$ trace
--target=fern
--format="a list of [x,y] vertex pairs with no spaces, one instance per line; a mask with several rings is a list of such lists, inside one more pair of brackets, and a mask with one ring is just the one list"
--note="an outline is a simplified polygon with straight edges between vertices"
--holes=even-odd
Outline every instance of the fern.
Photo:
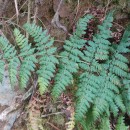
[[[111,44],[107,39],[111,37],[111,33],[110,28],[112,26],[113,16],[112,18],[113,12],[110,12],[107,16],[105,20],[103,21],[102,25],[98,26],[99,32],[93,36],[93,41],[88,41],[89,45],[87,48],[88,49],[84,51],[84,56],[82,56],[82,59],[89,64],[81,63],[79,64],[82,69],[86,71],[82,73],[79,78],[78,90],[77,93],[78,101],[76,107],[76,118],[77,120],[81,120],[90,107],[92,102],[93,104],[95,99],[99,89],[100,89],[100,85],[102,80],[102,76],[98,76],[101,72],[103,69],[101,65],[101,64],[98,63],[99,60],[107,60],[109,57],[109,49]],[[100,103],[101,102],[104,100],[100,99]],[[105,100],[104,102],[104,106],[106,104]],[[100,109],[105,109],[105,107],[103,107]],[[97,75],[96,75],[93,73],[97,73]]]
[[66,86],[68,86],[72,84],[73,82],[73,74],[77,72],[79,67],[78,66],[79,61],[80,63],[80,58],[78,58],[83,56],[83,53],[79,50],[85,45],[86,41],[82,39],[82,35],[86,33],[85,32],[87,24],[92,17],[91,15],[88,15],[81,19],[80,19],[78,23],[77,24],[77,28],[76,30],[70,38],[70,39],[65,41],[64,49],[65,51],[60,54],[60,63],[59,67],[58,72],[55,78],[55,84],[52,91],[53,95],[53,96],[57,98],[66,88]]
[[104,116],[101,120],[101,122],[100,126],[101,126],[100,130],[112,130],[110,126],[110,121],[108,117]]
[[124,106],[125,104],[127,114],[130,115],[130,75],[128,72],[127,78],[123,80],[123,83],[124,87],[122,89],[122,98],[124,102]]
[[[111,113],[117,118],[120,112],[122,114],[126,113],[130,115],[130,78],[129,69],[128,65],[129,63],[128,59],[123,54],[129,52],[130,40],[130,26],[126,29],[119,44],[111,44],[109,40],[112,37],[110,28],[112,27],[113,15],[114,11],[111,11],[106,17],[101,25],[98,25],[98,29],[96,34],[88,41],[84,40],[83,36],[86,30],[88,22],[94,17],[90,15],[87,15],[79,20],[77,24],[76,31],[70,36],[69,40],[66,40],[64,46],[64,51],[59,54],[57,52],[57,48],[53,46],[55,40],[49,36],[47,30],[42,31],[42,28],[34,24],[25,23],[24,28],[34,40],[35,44],[32,49],[32,44],[28,42],[28,39],[17,29],[14,30],[15,41],[17,43],[15,47],[3,36],[0,37],[0,81],[2,82],[4,71],[5,65],[8,65],[8,69],[10,78],[11,85],[14,86],[17,82],[17,78],[18,76],[19,83],[22,88],[25,88],[33,72],[37,71],[36,72],[36,76],[38,76],[39,92],[42,94],[47,91],[50,86],[53,86],[50,82],[53,77],[54,81],[54,85],[52,90],[52,94],[56,99],[67,87],[72,86],[73,82],[76,80],[77,84],[76,90],[76,98],[75,111],[70,120],[67,124],[69,129],[73,129],[76,123],[80,122],[84,130],[94,129],[98,128],[102,130],[111,130],[110,121],[109,121]],[[118,130],[123,129],[127,129],[123,121],[123,117],[120,116],[117,123],[116,128]],[[74,76],[75,74],[79,75],[78,80]],[[33,113],[30,113],[31,118],[33,118]],[[33,129],[39,129],[39,126],[35,126],[37,127]],[[86,49],[82,50],[85,45]],[[98,121],[99,125],[95,126]],[[38,112],[38,116],[36,115],[38,118],[40,116]],[[102,118],[99,120],[97,119]]]
[[125,126],[123,117],[121,115],[118,119],[116,127],[116,130],[128,130],[128,128],[129,127]]
[[37,26],[34,24],[28,24],[28,23],[24,25],[25,28],[28,33],[33,37],[35,42],[37,43],[36,46],[37,55],[40,57],[38,60],[40,66],[38,71],[37,72],[38,76],[39,90],[42,95],[45,91],[46,91],[48,86],[50,85],[50,81],[51,79],[54,75],[54,73],[56,69],[56,64],[58,64],[59,63],[57,58],[54,55],[56,51],[57,48],[55,47],[53,47],[54,39],[50,38],[49,34],[48,36],[47,34],[47,30],[44,31],[43,32],[41,27]]
[[0,81],[2,81],[4,72],[4,70],[5,60],[8,64],[8,68],[9,72],[10,82],[12,86],[16,85],[17,81],[17,67],[19,66],[20,62],[18,57],[17,56],[17,50],[16,52],[15,47],[13,47],[5,37],[1,36],[0,39],[0,49],[1,47],[3,54],[2,52],[0,59],[1,57],[0,66],[1,71],[0,76]]
[[[108,107],[109,109],[109,106],[112,112],[113,112],[115,116],[118,114],[119,109],[121,109],[123,113],[124,111],[125,113],[126,109],[122,98],[121,91],[121,83],[122,85],[121,79],[125,78],[127,77],[128,69],[128,61],[122,54],[122,53],[126,53],[126,50],[128,51],[127,47],[129,46],[128,40],[130,35],[128,35],[130,32],[130,27],[128,27],[125,32],[120,43],[117,47],[113,48],[112,53],[111,59],[107,60],[106,64],[104,66],[106,75],[105,76],[103,72],[102,75],[104,78],[103,84],[101,91],[99,93],[99,97],[103,99],[101,100],[107,101],[107,105],[104,109],[104,110]],[[100,104],[97,101],[97,104],[99,104],[99,108],[97,109],[100,109],[102,105]],[[123,50],[120,50],[121,47]],[[124,49],[125,51],[123,51]],[[123,85],[122,87],[124,87]],[[96,104],[95,105],[96,107]]]
[[15,39],[17,43],[20,48],[20,52],[19,56],[22,57],[22,61],[21,63],[19,75],[20,77],[20,86],[23,88],[25,88],[28,80],[29,80],[29,79],[31,75],[31,71],[34,71],[35,67],[35,63],[37,63],[37,60],[34,54],[34,50],[36,49],[31,48],[31,44],[28,44],[28,41],[26,37],[25,39],[25,36],[19,33],[21,32],[17,29],[15,29],[14,32]]

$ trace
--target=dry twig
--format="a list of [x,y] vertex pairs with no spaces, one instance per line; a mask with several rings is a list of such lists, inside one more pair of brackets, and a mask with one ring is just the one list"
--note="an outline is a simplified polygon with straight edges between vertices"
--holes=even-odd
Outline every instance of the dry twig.
[[19,20],[18,17],[19,15],[18,4],[17,0],[14,0],[16,12],[17,20],[17,25]]
[[40,116],[43,118],[50,116],[62,114],[66,113],[64,112],[57,112],[55,113],[47,114]]
[[49,122],[45,122],[48,124],[56,130],[61,130],[58,128],[53,124]]

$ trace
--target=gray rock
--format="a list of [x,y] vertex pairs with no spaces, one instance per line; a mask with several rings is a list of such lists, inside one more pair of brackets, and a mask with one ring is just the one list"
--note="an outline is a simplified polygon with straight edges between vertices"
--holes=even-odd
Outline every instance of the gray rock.
[[10,84],[9,76],[7,71],[5,71],[4,78],[3,77],[3,81],[4,82],[0,83],[0,105],[2,106],[6,105],[10,106],[12,102],[16,95],[16,93],[13,89]]

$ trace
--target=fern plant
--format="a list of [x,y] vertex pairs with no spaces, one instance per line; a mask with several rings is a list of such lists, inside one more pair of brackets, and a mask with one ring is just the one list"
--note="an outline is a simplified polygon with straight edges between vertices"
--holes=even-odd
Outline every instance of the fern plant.
[[56,64],[60,63],[59,62],[58,60],[54,55],[57,49],[56,47],[53,47],[54,39],[49,36],[48,34],[47,36],[47,30],[46,30],[42,32],[42,27],[40,27],[34,24],[28,24],[28,23],[24,25],[24,27],[29,34],[34,38],[34,42],[36,42],[36,52],[39,57],[38,62],[40,66],[38,70],[37,71],[38,76],[38,80],[40,92],[42,95],[46,90],[49,85],[50,85],[50,81],[51,79],[54,75],[54,73],[56,69]]
[[[36,66],[35,65],[37,62],[36,56],[34,54],[35,48],[31,48],[31,44],[28,44],[28,41],[26,37],[25,39],[25,36],[21,34],[19,30],[17,29],[15,29],[14,32],[14,34],[16,42],[18,45],[20,49],[19,57],[23,57],[22,58],[21,64],[19,72],[20,82],[20,86],[25,88],[30,76],[31,76],[31,72],[34,71]],[[15,70],[17,68],[16,66]]]
[[128,126],[125,126],[123,117],[121,116],[120,116],[117,121],[116,128],[116,130],[128,130]]
[[9,72],[10,82],[12,85],[16,85],[15,84],[17,80],[17,76],[16,78],[17,75],[17,71],[16,68],[17,68],[20,62],[18,58],[17,57],[17,51],[15,49],[9,42],[5,37],[0,37],[0,42],[1,54],[0,58],[3,60],[0,60],[0,68],[1,72],[0,81],[4,80],[3,79],[4,70],[5,62],[7,62],[9,67]]
[[[93,36],[93,41],[88,41],[89,47],[88,45],[87,50],[84,51],[84,55],[82,58],[84,61],[88,63],[87,65],[84,63],[79,63],[80,67],[85,71],[80,75],[79,80],[78,89],[77,93],[78,101],[76,107],[76,119],[82,119],[85,114],[91,106],[92,103],[94,103],[94,101],[100,89],[101,85],[100,85],[102,78],[100,75],[103,70],[103,68],[101,64],[100,65],[99,60],[107,60],[109,57],[109,49],[111,44],[107,39],[111,37],[111,31],[109,30],[112,25],[113,17],[112,18],[113,12],[110,12],[107,16],[105,20],[103,21],[102,25],[98,26],[99,32]],[[104,105],[106,104],[104,103],[103,103]]]
[[81,18],[77,24],[77,28],[75,32],[74,32],[72,36],[70,36],[69,40],[67,40],[65,41],[64,50],[60,55],[61,58],[59,59],[60,61],[58,72],[55,78],[55,84],[53,88],[52,92],[54,96],[54,97],[58,97],[66,88],[66,86],[73,84],[73,74],[77,72],[79,67],[78,64],[80,62],[80,58],[78,58],[83,56],[83,54],[80,50],[85,44],[86,42],[82,37],[83,34],[85,34],[85,29],[86,31],[87,24],[92,17],[91,15],[88,15],[83,18]]
[[[0,39],[0,81],[2,81],[3,76],[4,72],[4,68],[8,63],[8,68],[10,79],[10,83],[14,86],[17,82],[17,78],[19,81],[19,83],[22,88],[25,88],[32,74],[32,72],[36,74],[38,78],[38,84],[40,93],[43,94],[52,84],[49,82],[54,78],[54,85],[52,89],[52,93],[53,97],[58,98],[62,92],[66,90],[66,87],[72,86],[75,79],[77,83],[76,90],[76,94],[72,96],[76,97],[75,111],[73,115],[68,124],[68,129],[73,129],[76,123],[80,122],[84,130],[96,129],[96,122],[99,122],[98,128],[102,130],[111,130],[110,123],[110,117],[111,113],[117,118],[118,118],[118,122],[116,128],[118,130],[123,129],[127,129],[123,123],[123,116],[118,117],[119,114],[122,115],[126,113],[130,115],[130,77],[128,65],[129,63],[128,59],[123,54],[130,52],[129,48],[130,44],[130,26],[126,29],[119,44],[118,45],[110,43],[109,38],[111,38],[111,30],[113,19],[113,15],[114,11],[111,11],[104,20],[101,25],[98,25],[97,33],[93,35],[92,40],[86,41],[83,36],[86,32],[87,27],[89,22],[93,17],[92,15],[87,15],[79,20],[76,27],[76,31],[72,34],[68,40],[65,40],[64,51],[59,54],[57,52],[57,48],[53,46],[55,40],[49,36],[47,30],[42,31],[42,28],[34,24],[25,23],[24,27],[27,32],[34,40],[35,45],[32,48],[32,44],[28,42],[28,39],[17,29],[14,30],[14,34],[16,43],[16,46],[13,46],[5,37],[1,36]],[[77,78],[75,78],[75,74],[80,76]],[[86,50],[82,50],[83,47],[86,47]]]
[[34,38],[34,41],[37,43],[35,47],[33,49],[31,46],[31,42],[29,45],[27,38],[23,35],[22,35],[18,29],[15,29],[14,32],[15,39],[20,51],[17,51],[17,49],[9,43],[9,42],[5,37],[1,36],[0,39],[0,46],[2,50],[0,64],[1,64],[0,68],[1,70],[0,77],[0,81],[2,81],[4,70],[4,66],[6,61],[8,63],[8,67],[10,79],[12,86],[17,82],[17,75],[19,76],[20,82],[19,82],[21,87],[25,88],[26,87],[30,77],[31,77],[31,72],[35,71],[36,65],[36,63],[39,64],[37,71],[38,76],[39,90],[41,94],[46,91],[48,86],[50,85],[50,81],[53,76],[54,73],[56,68],[56,64],[58,64],[58,60],[53,54],[55,53],[56,49],[56,47],[52,47],[54,41],[55,40],[48,35],[47,34],[47,30],[43,31],[42,32],[42,28],[35,25],[36,24],[31,24],[33,25],[27,23],[27,24],[24,25],[29,34],[30,33]]
[[[111,111],[112,111],[115,116],[118,114],[119,109],[121,109],[124,113],[125,111],[125,106],[123,102],[121,93],[122,93],[124,86],[121,80],[127,77],[128,69],[128,64],[127,66],[128,60],[121,54],[123,53],[127,53],[125,52],[129,51],[127,47],[129,46],[129,42],[128,41],[129,37],[130,27],[128,27],[123,36],[121,41],[117,47],[114,46],[114,49],[113,46],[111,50],[112,50],[111,54],[112,54],[110,59],[106,61],[105,65],[104,63],[105,73],[100,74],[104,77],[104,80],[102,86],[101,84],[102,88],[101,91],[98,93],[100,98],[105,101],[107,101],[107,103],[106,107],[104,106],[104,110],[105,110],[107,106],[108,109],[109,107]],[[104,104],[99,104],[97,100],[98,107],[100,108],[95,108],[100,110],[102,105]],[[96,109],[95,111],[97,111]]]

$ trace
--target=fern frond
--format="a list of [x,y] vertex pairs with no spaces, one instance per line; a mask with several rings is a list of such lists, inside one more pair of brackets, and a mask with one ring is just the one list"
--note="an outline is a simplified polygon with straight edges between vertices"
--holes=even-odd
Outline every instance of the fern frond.
[[121,53],[124,53],[129,52],[128,46],[129,48],[130,44],[130,39],[129,41],[130,33],[130,26],[128,26],[128,27],[125,31],[121,40],[118,46],[114,49],[111,60],[110,61],[110,71],[116,75],[120,77],[127,77],[128,69],[128,61],[126,57]]
[[[8,68],[10,80],[10,82],[12,86],[16,85],[17,81],[17,69],[20,63],[19,58],[17,56],[17,50],[16,52],[15,47],[12,46],[6,38],[1,36],[0,39],[0,46],[3,52],[3,57],[8,63]],[[2,60],[1,63],[2,66],[1,66],[4,71],[3,67],[4,69],[4,63]],[[2,75],[1,76],[2,78]]]
[[106,112],[108,107],[108,103],[104,98],[102,99],[99,97],[98,99],[97,97],[94,103],[93,112],[94,121],[96,121],[102,114]]
[[129,24],[127,28],[126,28],[122,38],[119,45],[118,44],[117,51],[120,53],[125,53],[130,52],[129,48],[128,48],[130,45],[130,26]]
[[105,116],[101,119],[101,123],[100,126],[101,126],[100,130],[112,130],[110,126],[110,122],[109,117]]
[[9,72],[10,82],[13,87],[17,82],[17,71],[18,73],[17,69],[20,63],[19,59],[17,58],[19,57],[15,57],[13,58],[9,60],[8,59],[9,65],[8,66]]
[[24,25],[24,27],[29,34],[33,37],[35,42],[36,42],[36,47],[37,55],[40,57],[38,61],[40,66],[38,72],[37,70],[38,77],[39,89],[42,95],[45,91],[46,91],[50,83],[51,78],[54,76],[54,73],[56,69],[56,64],[60,63],[59,62],[58,60],[54,55],[55,53],[57,48],[55,47],[53,47],[54,39],[50,38],[49,34],[48,36],[47,34],[47,30],[43,31],[42,32],[42,28],[34,24],[28,24],[28,23]]
[[97,90],[98,90],[100,86],[100,82],[98,82],[102,79],[99,79],[99,77],[92,74],[91,75],[88,73],[84,73],[79,77],[81,78],[80,81],[81,83],[77,86],[79,87],[77,92],[76,95],[78,98],[77,104],[76,107],[76,114],[75,116],[76,120],[79,120],[83,118],[85,114],[88,110],[90,108],[90,104],[94,102],[93,101],[96,96]]
[[2,82],[3,81],[4,69],[5,62],[1,60],[0,61],[0,82]]
[[117,95],[117,97],[116,95],[114,100],[119,109],[124,113],[126,112],[126,109],[123,101],[121,95]]
[[66,88],[67,86],[72,84],[73,80],[73,73],[77,72],[78,68],[78,62],[80,62],[80,57],[84,56],[83,55],[83,53],[78,49],[80,49],[85,45],[86,41],[82,39],[82,35],[85,34],[85,31],[87,27],[87,24],[92,17],[91,15],[88,15],[81,19],[80,19],[78,23],[77,24],[77,28],[76,30],[70,38],[70,39],[65,41],[65,43],[64,47],[65,51],[60,54],[61,58],[60,59],[60,64],[59,68],[58,73],[56,76],[55,80],[55,84],[53,88],[52,94],[57,98]]
[[25,39],[25,36],[21,34],[19,30],[17,29],[15,29],[14,32],[14,34],[16,42],[18,45],[20,49],[20,54],[18,55],[22,57],[22,63],[21,63],[19,75],[20,75],[20,86],[23,88],[25,88],[28,80],[29,80],[29,78],[31,75],[31,71],[34,71],[35,67],[35,62],[36,64],[37,60],[34,54],[34,50],[35,49],[31,48],[31,44],[28,44],[28,41],[26,37]]
[[[105,19],[102,24],[103,25],[98,26],[99,32],[100,33],[95,34],[93,38],[93,41],[89,41],[89,47],[88,45],[87,50],[84,51],[84,55],[82,57],[83,60],[89,64],[84,63],[80,63],[79,65],[85,72],[79,77],[79,81],[77,94],[78,100],[76,110],[76,120],[81,120],[90,107],[94,102],[94,100],[99,90],[102,83],[102,77],[98,76],[101,72],[103,69],[101,65],[101,64],[98,63],[98,60],[107,60],[109,56],[109,47],[111,44],[107,39],[111,37],[111,33],[110,28],[112,26],[113,16],[113,12],[110,12]],[[105,109],[105,107],[101,106],[104,107],[100,109]],[[96,75],[93,73],[97,73]],[[101,113],[101,112],[102,111],[98,112]],[[104,33],[105,32],[107,33]],[[103,48],[105,49],[102,49]],[[109,92],[108,93],[109,95]],[[105,102],[105,99],[104,100]]]
[[123,79],[123,83],[124,87],[122,89],[122,96],[126,110],[126,112],[129,116],[130,114],[130,74],[128,74],[127,77],[127,79]]
[[128,128],[127,125],[126,127],[124,123],[124,119],[121,115],[118,119],[116,127],[116,130],[128,130]]
[[[108,60],[107,61],[103,67],[105,70],[101,75],[104,80],[102,86],[103,84],[102,88],[98,93],[99,96],[102,100],[107,101],[108,106],[106,108],[108,107],[113,112],[114,116],[117,116],[119,110],[121,110],[123,113],[126,112],[126,107],[123,101],[123,99],[121,95],[120,96],[121,91],[122,81],[123,78],[127,77],[128,69],[128,62],[127,58],[125,58],[122,54],[122,52],[118,51],[118,46],[113,46],[112,50],[111,48],[112,54],[112,55],[110,59]],[[124,41],[128,41],[128,36],[130,36],[126,33],[128,33],[128,30],[127,30],[124,35],[122,39],[124,39],[120,42],[119,46],[126,43],[122,42]],[[99,109],[98,107],[97,112],[98,110],[100,111],[99,116],[101,113],[102,105],[99,105]],[[128,45],[124,46],[124,47],[128,47],[130,45],[126,46]],[[95,102],[94,104],[96,105]],[[127,39],[125,39],[126,37]]]

